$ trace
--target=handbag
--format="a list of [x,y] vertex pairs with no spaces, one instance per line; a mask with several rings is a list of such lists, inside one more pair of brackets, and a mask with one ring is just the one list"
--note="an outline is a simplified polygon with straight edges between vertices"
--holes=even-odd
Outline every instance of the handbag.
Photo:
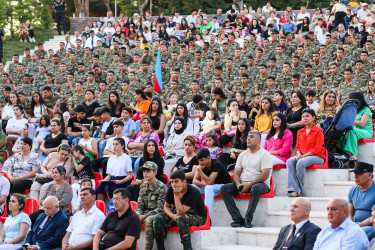
[[39,178],[35,180],[37,181],[37,182],[43,185],[44,184],[48,183],[54,180],[51,178]]
[[236,129],[233,129],[229,131],[225,134],[230,137],[234,137],[236,133]]

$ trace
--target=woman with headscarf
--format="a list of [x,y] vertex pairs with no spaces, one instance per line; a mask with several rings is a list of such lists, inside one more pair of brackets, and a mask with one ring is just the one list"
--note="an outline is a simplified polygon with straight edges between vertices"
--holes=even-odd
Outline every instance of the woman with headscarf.
[[165,146],[164,151],[164,158],[165,162],[164,171],[165,174],[170,175],[171,171],[179,158],[183,157],[185,155],[184,146],[184,139],[188,133],[187,133],[186,129],[184,129],[185,122],[183,118],[181,117],[176,117],[173,122],[174,132],[170,134],[169,138],[165,141],[164,146]]
[[340,23],[337,27],[338,27],[338,38],[342,41],[340,42],[344,42],[345,38],[346,33],[347,35],[344,24]]
[[371,116],[372,118],[372,113],[365,100],[361,92],[355,92],[350,94],[349,99],[355,99],[359,101],[359,105],[357,114],[355,120],[353,129],[347,134],[346,139],[345,145],[343,145],[343,150],[351,154],[350,160],[357,160],[358,148],[358,140],[363,139],[371,139],[373,136],[373,130]]

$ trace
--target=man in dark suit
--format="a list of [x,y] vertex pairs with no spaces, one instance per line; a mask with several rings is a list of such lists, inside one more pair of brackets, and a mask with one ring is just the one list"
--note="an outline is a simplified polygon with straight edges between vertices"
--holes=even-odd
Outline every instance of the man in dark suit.
[[280,231],[278,238],[273,250],[298,250],[302,249],[307,250],[313,249],[316,238],[321,229],[317,226],[309,221],[309,214],[311,210],[311,204],[309,200],[305,198],[300,197],[293,200],[290,210],[290,217],[293,222],[294,223],[283,227]]
[[30,250],[46,250],[61,249],[61,243],[64,236],[67,228],[69,224],[69,220],[67,217],[59,207],[59,203],[58,199],[54,196],[48,196],[43,203],[43,205],[45,212],[39,215],[35,223],[32,228],[28,234],[26,240],[26,244],[29,246],[23,249]]

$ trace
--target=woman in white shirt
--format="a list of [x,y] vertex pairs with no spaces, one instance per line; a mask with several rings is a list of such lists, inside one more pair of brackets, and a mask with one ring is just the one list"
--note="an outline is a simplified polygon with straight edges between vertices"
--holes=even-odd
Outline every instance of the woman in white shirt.
[[13,108],[15,104],[20,104],[20,100],[16,92],[11,92],[9,96],[9,98],[8,103],[4,106],[2,116],[2,120],[5,121],[6,121],[14,117],[15,117],[14,111]]
[[115,30],[112,26],[112,23],[111,22],[107,22],[107,26],[104,30],[104,34],[111,33],[111,35],[114,35],[116,31]]
[[6,128],[7,140],[7,144],[6,146],[9,154],[13,156],[12,148],[15,143],[22,133],[22,130],[27,121],[23,116],[24,110],[21,104],[16,104],[13,109],[14,111],[15,117],[8,120],[8,122]]
[[48,109],[40,93],[39,92],[35,92],[32,94],[31,107],[30,113],[31,117],[29,120],[29,122],[34,123],[39,123],[40,117],[43,115],[48,115]]
[[125,188],[131,183],[132,177],[132,161],[130,157],[125,153],[126,147],[124,138],[115,138],[113,141],[113,147],[114,155],[108,159],[107,167],[106,171],[107,175],[103,180],[96,190],[98,200],[105,200],[105,193],[109,199],[112,199],[113,193],[115,189],[121,188]]

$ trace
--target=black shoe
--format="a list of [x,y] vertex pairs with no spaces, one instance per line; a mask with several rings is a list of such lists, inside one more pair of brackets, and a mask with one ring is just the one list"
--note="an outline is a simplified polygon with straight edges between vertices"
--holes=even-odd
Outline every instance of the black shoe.
[[239,220],[241,221],[234,221],[229,225],[232,227],[242,227],[244,224],[244,220]]
[[191,241],[189,240],[184,240],[183,242],[182,240],[183,248],[185,250],[194,250],[192,248]]
[[157,249],[160,250],[165,250],[164,243],[164,239],[162,239],[158,240],[160,239],[156,240],[157,245]]
[[247,220],[244,224],[244,227],[247,228],[251,228],[254,226],[250,223],[252,222],[247,222]]

